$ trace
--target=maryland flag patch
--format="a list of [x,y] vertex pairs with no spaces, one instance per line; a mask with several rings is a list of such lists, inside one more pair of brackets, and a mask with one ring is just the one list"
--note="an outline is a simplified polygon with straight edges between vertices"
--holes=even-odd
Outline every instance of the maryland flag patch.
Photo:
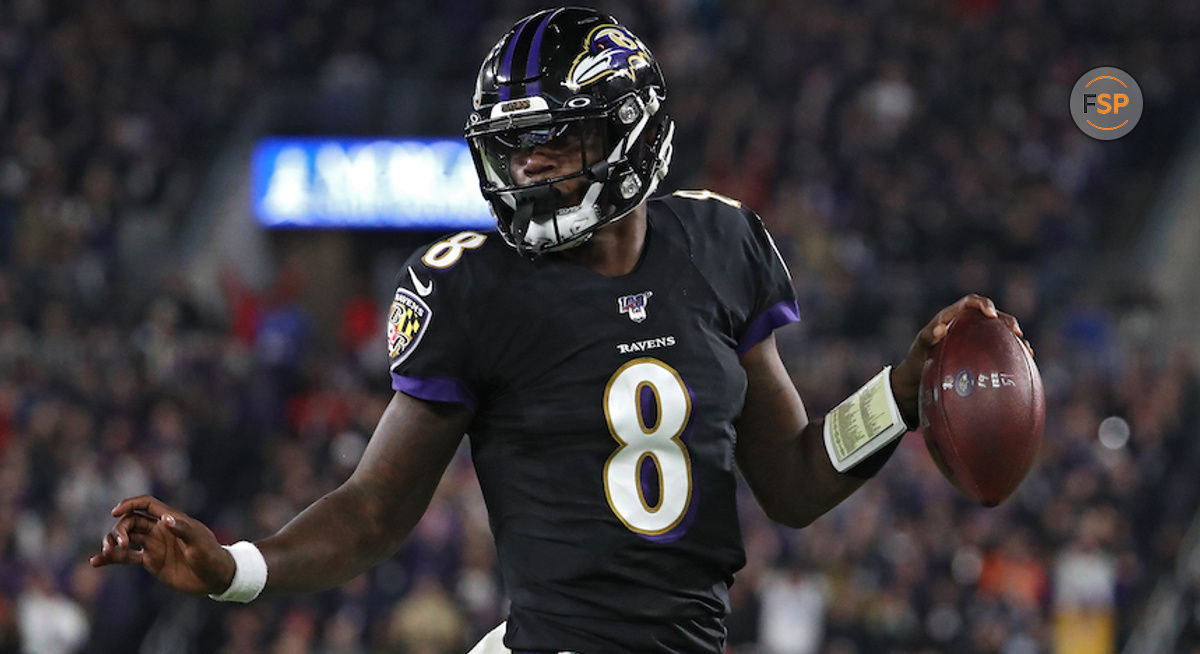
[[406,289],[401,288],[397,290],[389,312],[387,328],[388,350],[393,365],[407,357],[416,346],[427,329],[432,313],[427,304],[416,295]]

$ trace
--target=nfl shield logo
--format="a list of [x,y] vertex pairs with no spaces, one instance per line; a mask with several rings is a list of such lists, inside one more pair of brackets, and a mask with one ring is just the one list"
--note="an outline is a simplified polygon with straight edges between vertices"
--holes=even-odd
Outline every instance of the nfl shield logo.
[[618,304],[619,312],[623,314],[627,314],[632,321],[640,323],[646,319],[646,307],[648,300],[652,295],[652,291],[644,291],[639,293],[618,298]]

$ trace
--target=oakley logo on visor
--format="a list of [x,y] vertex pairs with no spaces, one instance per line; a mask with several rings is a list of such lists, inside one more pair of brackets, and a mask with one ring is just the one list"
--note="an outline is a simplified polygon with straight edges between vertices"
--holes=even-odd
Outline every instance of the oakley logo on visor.
[[512,116],[539,111],[549,111],[549,106],[547,102],[543,97],[536,96],[518,99],[498,103],[493,106],[490,115],[490,119],[494,119],[507,116]]

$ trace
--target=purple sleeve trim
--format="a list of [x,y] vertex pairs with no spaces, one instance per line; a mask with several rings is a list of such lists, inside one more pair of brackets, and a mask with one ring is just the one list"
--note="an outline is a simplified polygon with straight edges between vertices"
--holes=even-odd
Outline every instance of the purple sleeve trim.
[[801,321],[798,306],[795,300],[784,300],[770,307],[753,319],[735,348],[736,352],[740,357],[768,336],[774,330],[790,323]]
[[477,404],[474,394],[458,379],[446,377],[412,377],[400,375],[391,371],[392,389],[420,399],[441,402],[451,402],[462,403],[474,410]]

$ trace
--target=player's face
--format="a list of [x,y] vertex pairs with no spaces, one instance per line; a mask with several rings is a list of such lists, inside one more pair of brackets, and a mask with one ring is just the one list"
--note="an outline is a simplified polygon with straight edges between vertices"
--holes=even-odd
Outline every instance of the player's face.
[[[601,140],[596,129],[584,123],[573,123],[561,133],[542,143],[528,147],[522,147],[512,150],[508,160],[510,173],[517,184],[524,185],[574,174],[599,160],[601,156]],[[576,177],[554,184],[562,197],[561,206],[567,207],[579,204],[589,183],[585,177]]]

